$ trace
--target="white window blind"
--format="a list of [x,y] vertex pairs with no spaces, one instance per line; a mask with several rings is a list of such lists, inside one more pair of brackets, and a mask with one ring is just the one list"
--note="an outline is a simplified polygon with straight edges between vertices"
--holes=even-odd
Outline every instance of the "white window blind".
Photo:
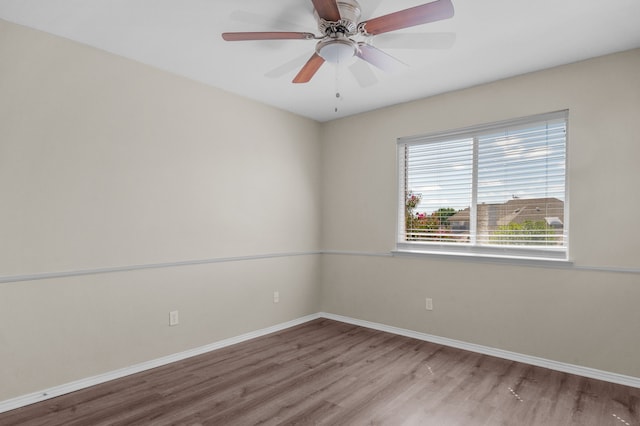
[[567,111],[558,112],[431,135],[398,139],[400,180],[398,250],[461,252],[468,254],[502,255],[539,258],[566,259],[568,242],[566,187],[566,167]]

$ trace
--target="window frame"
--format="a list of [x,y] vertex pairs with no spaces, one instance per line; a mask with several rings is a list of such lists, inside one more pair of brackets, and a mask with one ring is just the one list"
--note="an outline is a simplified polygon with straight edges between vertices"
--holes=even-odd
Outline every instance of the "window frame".
[[[406,137],[397,138],[397,183],[398,195],[397,200],[396,253],[447,255],[532,260],[555,261],[569,261],[569,250],[570,246],[569,235],[569,186],[568,173],[569,151],[569,110],[561,110],[547,113],[483,124],[457,129]],[[424,241],[412,242],[406,241],[405,214],[406,192],[405,147],[409,145],[418,145],[467,138],[477,138],[488,133],[515,127],[540,124],[546,121],[557,121],[563,119],[565,123],[564,213],[562,233],[565,243],[562,247],[547,246],[543,247],[500,245],[477,245],[474,234],[470,243],[453,243]],[[478,190],[478,143],[473,143],[473,171],[470,207],[470,231],[476,232],[476,221]]]

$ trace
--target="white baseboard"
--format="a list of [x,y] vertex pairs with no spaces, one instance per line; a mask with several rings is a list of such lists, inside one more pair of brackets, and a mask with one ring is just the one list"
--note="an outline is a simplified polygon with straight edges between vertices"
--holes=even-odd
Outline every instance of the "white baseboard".
[[25,395],[0,402],[0,413],[1,413],[46,400],[96,385],[161,366],[219,349],[279,331],[319,318],[321,314],[317,313],[262,329],[219,341],[214,343],[175,354],[163,357],[124,368],[50,388],[45,390]]
[[640,388],[640,378],[618,374],[586,367],[574,365],[508,351],[475,344],[428,334],[358,319],[327,313],[320,313],[319,316],[325,318],[395,334],[465,350],[546,368],[558,371],[618,384]]
[[640,388],[640,378],[613,373],[585,367],[573,365],[488,347],[386,325],[329,313],[320,312],[290,321],[200,347],[117,370],[57,386],[38,392],[25,395],[0,402],[0,413],[5,412],[113,380],[185,359],[276,332],[320,318],[325,318],[417,339],[501,358],[538,366],[581,376],[634,387]]

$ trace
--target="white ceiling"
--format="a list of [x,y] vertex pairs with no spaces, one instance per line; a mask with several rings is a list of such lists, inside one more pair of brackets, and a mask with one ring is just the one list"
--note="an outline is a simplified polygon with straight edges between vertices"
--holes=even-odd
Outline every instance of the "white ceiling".
[[[410,66],[405,71],[388,75],[360,61],[359,80],[375,75],[375,83],[363,88],[349,68],[324,64],[309,84],[292,84],[291,80],[314,51],[315,40],[224,42],[219,34],[231,31],[298,31],[318,33],[309,0],[0,0],[0,18],[44,31],[92,46],[320,121],[324,121],[524,73],[614,52],[640,47],[640,0],[453,0],[456,15],[451,19],[377,36],[373,44],[381,48],[397,40],[399,34],[422,33],[445,33],[445,37],[456,37],[453,46],[447,49],[383,48],[387,52]],[[363,20],[422,4],[429,0],[360,0]]]

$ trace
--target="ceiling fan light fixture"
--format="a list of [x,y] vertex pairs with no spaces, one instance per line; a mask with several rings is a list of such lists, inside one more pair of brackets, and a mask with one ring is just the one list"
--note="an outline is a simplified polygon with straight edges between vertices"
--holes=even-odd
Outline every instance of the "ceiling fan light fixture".
[[225,41],[271,40],[320,40],[316,45],[315,52],[295,76],[291,83],[308,83],[325,62],[346,66],[355,63],[358,58],[384,71],[393,71],[403,69],[406,65],[370,44],[367,39],[372,36],[441,20],[450,18],[455,14],[451,0],[432,0],[427,3],[394,12],[364,21],[360,21],[361,9],[358,0],[311,0],[320,35],[304,32],[263,31],[259,32],[229,32],[221,34]]
[[337,38],[332,38],[323,40],[319,42],[316,48],[316,52],[327,62],[337,64],[344,64],[351,63],[356,56],[357,50],[358,48],[355,42],[345,37],[339,37]]

